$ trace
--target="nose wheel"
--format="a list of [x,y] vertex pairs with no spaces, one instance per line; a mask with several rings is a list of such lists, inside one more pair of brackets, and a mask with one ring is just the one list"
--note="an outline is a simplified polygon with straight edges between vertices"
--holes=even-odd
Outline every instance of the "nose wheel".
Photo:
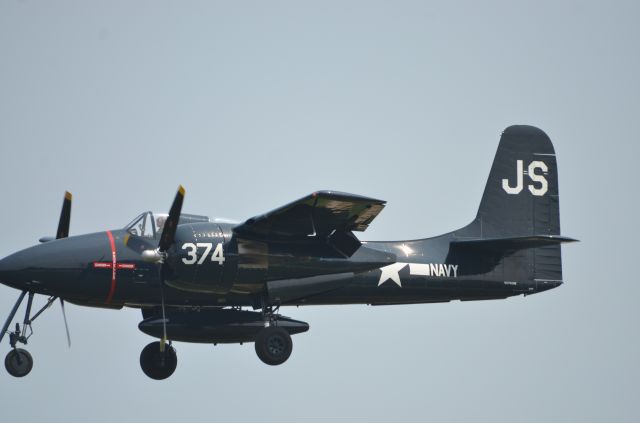
[[164,351],[161,351],[161,342],[152,342],[143,349],[140,356],[140,364],[143,372],[150,378],[156,380],[162,380],[171,376],[174,372],[177,366],[177,355],[175,350],[171,345],[165,344],[164,347]]
[[15,377],[23,377],[27,375],[31,370],[33,366],[33,360],[31,354],[26,350],[19,348],[15,348],[8,353],[5,358],[5,368],[9,374]]
[[16,323],[15,331],[8,331],[9,326],[24,298],[27,294],[27,291],[23,291],[14,306],[4,324],[0,332],[0,342],[3,339],[5,334],[9,334],[9,342],[12,349],[5,357],[5,367],[8,373],[15,377],[23,377],[31,372],[33,365],[33,359],[31,355],[27,350],[15,347],[18,343],[26,345],[30,337],[33,333],[31,326],[32,322],[46,310],[55,301],[56,297],[50,297],[45,305],[31,318],[31,310],[34,296],[34,292],[28,292],[28,300],[23,324]]

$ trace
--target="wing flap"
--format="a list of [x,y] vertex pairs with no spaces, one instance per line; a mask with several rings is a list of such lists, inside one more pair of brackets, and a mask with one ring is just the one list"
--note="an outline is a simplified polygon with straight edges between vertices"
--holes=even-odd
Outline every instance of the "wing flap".
[[384,201],[357,195],[331,191],[319,191],[314,193],[265,214],[254,217],[248,220],[234,229],[236,233],[251,237],[326,237],[335,232],[364,231],[386,205]]

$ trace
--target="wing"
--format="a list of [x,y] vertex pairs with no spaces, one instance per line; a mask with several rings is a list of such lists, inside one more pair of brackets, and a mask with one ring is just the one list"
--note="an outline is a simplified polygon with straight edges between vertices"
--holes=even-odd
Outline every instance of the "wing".
[[357,195],[331,191],[319,191],[314,193],[265,214],[251,218],[234,229],[235,232],[244,236],[266,238],[292,238],[312,237],[325,238],[335,233],[347,234],[351,231],[364,231],[385,206],[384,201]]

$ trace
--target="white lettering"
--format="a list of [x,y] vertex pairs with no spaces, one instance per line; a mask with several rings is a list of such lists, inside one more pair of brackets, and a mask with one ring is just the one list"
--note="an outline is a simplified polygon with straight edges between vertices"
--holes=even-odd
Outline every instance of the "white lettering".
[[[182,262],[187,265],[191,265],[195,264],[200,265],[204,263],[206,258],[213,249],[212,243],[184,243],[181,248],[187,251],[187,258],[182,258]],[[218,262],[219,265],[223,265],[225,260],[222,242],[217,244],[211,256],[211,261]],[[197,254],[198,248],[205,248],[199,259]]]
[[459,265],[444,264],[438,263],[409,263],[410,274],[417,276],[446,277],[451,278],[449,277],[457,278],[457,276]]
[[207,255],[208,255],[212,248],[212,244],[210,243],[198,243],[195,245],[199,248],[205,248],[204,252],[201,256],[197,263],[199,265],[203,264],[205,260]]
[[523,160],[517,160],[517,173],[516,171],[517,179],[517,183],[515,187],[510,187],[508,179],[502,179],[502,186],[505,192],[509,194],[514,195],[518,194],[522,191],[523,187]]
[[438,276],[438,269],[437,264],[435,264],[431,263],[430,265],[429,263],[430,269],[430,274],[433,276]]
[[217,263],[222,266],[225,260],[222,243],[218,243],[211,257],[211,261],[219,262]]
[[[524,165],[523,160],[516,160],[516,170],[517,182],[515,187],[510,186],[508,178],[502,179],[502,188],[507,194],[516,195],[523,191],[523,180],[525,173],[533,183],[527,186],[529,191],[535,196],[544,196],[548,190],[548,182],[544,174],[548,173],[548,167],[543,161],[533,161],[530,163],[526,172],[524,170]],[[543,174],[536,174],[537,169],[541,170]],[[538,187],[534,184],[539,184]]]
[[185,243],[182,245],[182,249],[184,249],[188,250],[187,252],[188,258],[183,258],[182,261],[184,264],[191,265],[195,263],[197,259],[197,253],[196,255],[197,248],[195,244],[191,243]]
[[535,196],[544,196],[548,190],[548,183],[546,178],[542,175],[536,174],[535,171],[537,169],[541,169],[543,173],[548,172],[548,167],[544,162],[540,161],[534,161],[529,165],[528,170],[529,178],[534,182],[540,183],[540,187],[536,188],[533,184],[528,185],[529,191]]

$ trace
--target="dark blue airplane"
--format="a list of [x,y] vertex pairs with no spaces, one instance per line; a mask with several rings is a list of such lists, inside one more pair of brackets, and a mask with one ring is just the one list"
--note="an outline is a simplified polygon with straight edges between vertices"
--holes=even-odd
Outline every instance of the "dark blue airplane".
[[[168,214],[144,212],[122,229],[69,237],[71,194],[66,192],[56,238],[41,238],[41,243],[0,260],[0,283],[22,291],[0,334],[0,340],[8,332],[11,349],[4,362],[9,373],[19,378],[29,373],[34,363],[30,354],[16,345],[27,343],[33,321],[57,299],[75,304],[116,309],[130,306],[142,310],[141,331],[161,340],[145,346],[139,359],[143,372],[152,379],[165,379],[173,373],[178,361],[172,342],[225,343],[255,342],[256,355],[269,366],[285,363],[292,351],[291,335],[309,330],[308,324],[277,314],[280,306],[297,305],[362,304],[379,305],[498,299],[547,291],[562,284],[561,243],[575,241],[560,235],[558,182],[556,158],[552,143],[544,132],[532,126],[513,126],[504,130],[476,218],[459,230],[432,238],[389,242],[361,242],[352,232],[365,230],[386,204],[382,200],[332,191],[320,191],[237,225],[203,216],[181,213],[185,189],[180,187]],[[26,296],[27,304],[23,322],[9,331],[13,318]],[[50,296],[42,309],[32,314],[34,294]]]

